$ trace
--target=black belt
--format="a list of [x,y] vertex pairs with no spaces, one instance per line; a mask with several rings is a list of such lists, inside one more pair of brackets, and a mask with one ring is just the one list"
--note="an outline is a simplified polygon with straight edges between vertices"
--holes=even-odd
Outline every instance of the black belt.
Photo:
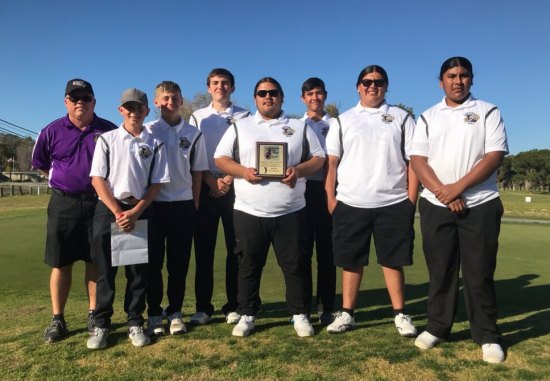
[[52,191],[57,194],[64,197],[68,197],[78,199],[85,201],[93,201],[97,200],[97,194],[95,193],[91,193],[87,192],[83,193],[73,193],[64,191],[60,189],[54,188],[52,188]]
[[131,196],[124,199],[119,199],[118,201],[123,204],[127,205],[134,206],[138,203],[139,203],[140,200],[135,198]]

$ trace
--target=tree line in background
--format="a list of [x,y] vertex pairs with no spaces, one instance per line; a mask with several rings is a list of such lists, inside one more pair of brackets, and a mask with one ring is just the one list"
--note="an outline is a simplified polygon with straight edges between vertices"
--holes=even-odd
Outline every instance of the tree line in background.
[[[535,149],[505,157],[503,164],[497,173],[497,180],[499,188],[514,191],[518,190],[544,192],[550,192],[550,149]],[[31,158],[34,141],[31,137],[22,138],[9,134],[0,133],[0,171],[6,172],[13,171],[28,171],[31,167]],[[212,100],[208,93],[198,93],[190,100],[185,100],[180,113],[184,120],[188,120],[194,110],[208,106]],[[339,106],[335,103],[326,103],[325,110],[329,116],[335,117],[340,114]],[[402,104],[395,105],[410,113],[414,119],[415,115],[412,108]],[[300,119],[302,115],[289,115]]]

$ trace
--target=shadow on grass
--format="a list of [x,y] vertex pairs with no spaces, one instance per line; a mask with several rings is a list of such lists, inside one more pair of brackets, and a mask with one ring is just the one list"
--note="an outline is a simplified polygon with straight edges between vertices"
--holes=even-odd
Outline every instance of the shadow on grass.
[[[512,346],[526,340],[550,334],[550,284],[542,285],[531,285],[540,276],[536,274],[524,274],[514,278],[495,280],[499,314],[499,321],[510,320],[499,324],[506,346]],[[366,323],[367,327],[385,324],[379,320],[391,319],[393,314],[388,294],[386,288],[361,290],[358,297],[356,314],[358,322]],[[428,283],[406,285],[407,311],[417,321],[426,319],[426,306],[428,291]],[[263,303],[263,312],[258,314],[259,319],[263,317],[282,320],[258,326],[258,330],[268,329],[277,326],[288,324],[290,316],[286,303],[282,302]],[[459,301],[455,323],[467,322],[468,318],[464,303],[463,289],[461,285],[459,292]],[[457,331],[453,331],[448,341],[458,341],[470,339],[469,329]],[[341,295],[337,295],[337,300],[341,300]],[[366,324],[361,324],[360,330]],[[336,309],[340,309],[337,304]]]

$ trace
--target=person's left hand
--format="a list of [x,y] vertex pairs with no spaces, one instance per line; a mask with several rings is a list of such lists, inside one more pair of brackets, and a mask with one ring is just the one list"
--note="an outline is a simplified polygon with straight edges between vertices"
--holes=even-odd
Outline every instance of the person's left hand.
[[294,188],[299,177],[299,172],[297,168],[295,167],[288,167],[286,171],[286,177],[285,177],[280,181],[285,184],[289,186],[290,188]]
[[456,182],[451,184],[446,184],[436,189],[434,193],[437,199],[442,203],[446,205],[454,201],[459,197],[463,190]]

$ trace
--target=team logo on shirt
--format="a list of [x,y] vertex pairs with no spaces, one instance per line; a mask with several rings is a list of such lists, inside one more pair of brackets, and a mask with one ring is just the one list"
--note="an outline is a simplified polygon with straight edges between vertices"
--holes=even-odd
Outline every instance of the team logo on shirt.
[[180,149],[186,150],[191,146],[191,142],[185,137],[181,137],[179,138],[179,142],[178,144]]
[[322,136],[326,137],[327,136],[329,131],[329,127],[328,126],[326,127],[322,127],[321,132]]
[[289,126],[284,126],[283,125],[282,130],[283,135],[290,137],[291,136],[295,133],[295,130],[293,129]]
[[387,124],[391,124],[395,118],[395,117],[389,114],[383,114],[381,117],[382,122],[386,123]]
[[148,158],[152,155],[152,152],[148,145],[142,145],[141,147],[140,145],[138,152],[139,156],[143,159],[147,159]]
[[467,112],[469,113],[464,114],[464,122],[468,123],[469,124],[475,124],[480,118],[481,117],[477,114],[472,112]]
[[96,142],[97,144],[97,141],[102,133],[100,132],[94,132],[93,140],[95,144]]

